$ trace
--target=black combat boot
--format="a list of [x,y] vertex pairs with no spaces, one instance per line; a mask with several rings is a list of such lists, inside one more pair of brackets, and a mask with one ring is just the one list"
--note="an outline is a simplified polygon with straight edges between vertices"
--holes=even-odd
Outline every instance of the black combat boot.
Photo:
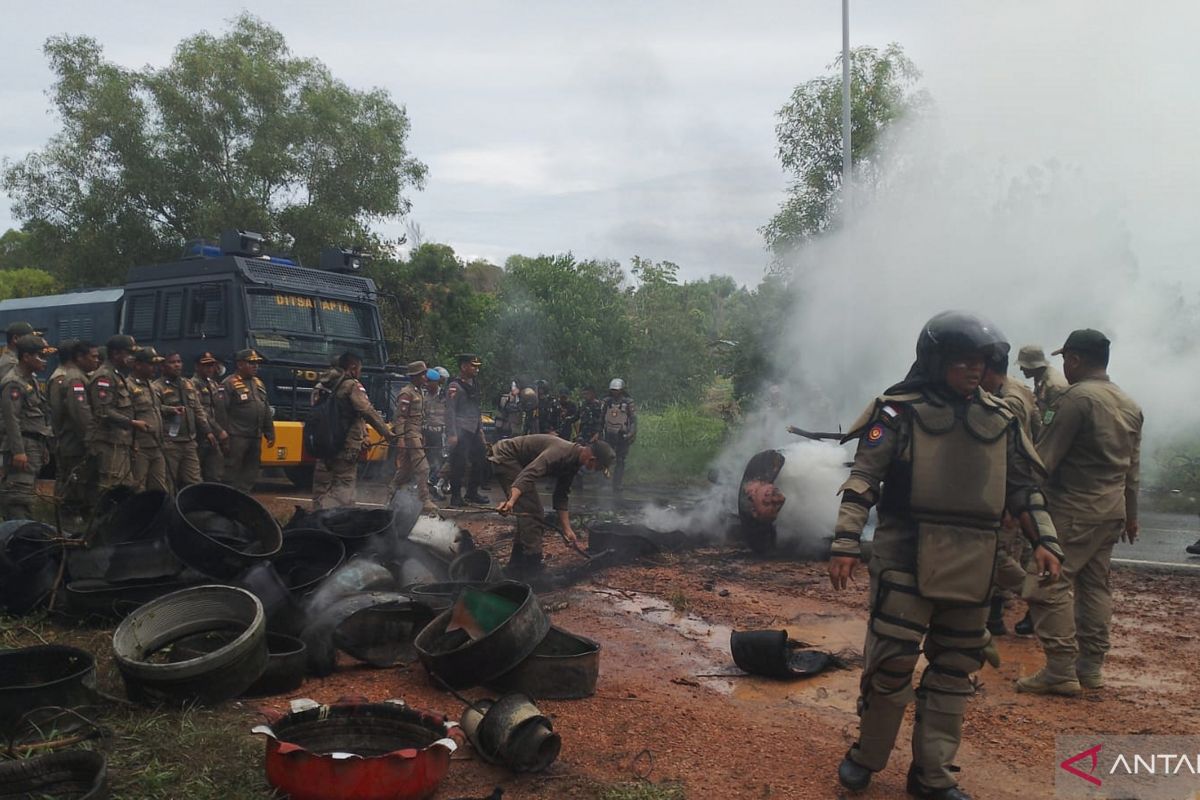
[[489,505],[490,503],[489,499],[479,494],[478,490],[474,490],[467,493],[464,498],[467,503],[479,505]]
[[847,789],[853,792],[861,792],[867,788],[874,773],[869,769],[853,761],[849,750],[840,763],[838,769],[838,780]]
[[1024,636],[1030,636],[1034,634],[1034,630],[1032,620],[1029,612],[1027,611],[1026,615],[1014,625],[1014,631],[1017,635]]
[[988,619],[986,625],[988,632],[994,636],[1004,636],[1009,634],[1003,618],[1004,604],[1004,599],[998,595],[994,595],[991,600],[991,605]]
[[957,786],[948,787],[937,789],[924,786],[918,778],[916,764],[910,766],[907,776],[906,790],[910,795],[923,800],[971,800],[971,796]]
[[1185,548],[1186,552],[1192,555],[1200,555],[1200,540],[1197,540],[1197,542]]
[[453,508],[464,508],[466,505],[460,492],[456,491],[452,491],[449,502],[449,506]]

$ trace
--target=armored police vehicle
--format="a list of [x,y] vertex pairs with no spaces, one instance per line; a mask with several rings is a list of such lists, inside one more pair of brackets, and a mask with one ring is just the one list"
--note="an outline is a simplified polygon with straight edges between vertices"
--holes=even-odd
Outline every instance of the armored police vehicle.
[[[220,244],[190,243],[179,261],[130,269],[124,287],[0,301],[0,331],[12,321],[28,320],[54,344],[66,338],[88,339],[100,345],[115,332],[126,333],[164,353],[181,352],[188,374],[195,358],[207,350],[233,370],[233,353],[244,348],[255,348],[266,360],[258,370],[275,413],[276,441],[272,449],[263,444],[262,465],[283,467],[291,480],[301,485],[311,479],[311,459],[302,450],[302,426],[318,376],[342,353],[350,350],[363,358],[362,380],[374,405],[389,416],[398,378],[385,373],[386,355],[374,281],[355,274],[363,259],[353,251],[326,249],[317,269],[303,267],[295,260],[264,254],[260,235],[233,230],[222,234]],[[386,449],[372,429],[372,440],[364,458],[373,461],[384,459]]]

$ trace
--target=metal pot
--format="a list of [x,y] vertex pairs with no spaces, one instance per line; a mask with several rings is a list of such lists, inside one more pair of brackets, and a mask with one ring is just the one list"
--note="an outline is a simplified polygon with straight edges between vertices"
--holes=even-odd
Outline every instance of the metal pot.
[[481,638],[473,641],[462,629],[447,633],[452,610],[443,611],[422,630],[415,642],[419,658],[427,671],[453,688],[462,688],[483,684],[507,672],[529,656],[546,635],[551,626],[529,585],[511,580],[486,586],[482,590],[517,603],[516,610],[504,622]]
[[448,567],[449,581],[485,583],[497,582],[506,578],[502,567],[488,550],[480,548],[464,553],[453,560]]
[[448,770],[451,754],[461,745],[463,736],[458,726],[443,716],[408,708],[400,700],[377,703],[341,702],[323,707],[309,701],[292,703],[295,710],[267,725],[256,726],[252,732],[267,736],[266,769],[268,783],[293,800],[420,800],[433,796]]
[[67,708],[89,705],[95,701],[95,658],[89,653],[74,647],[59,645],[42,645],[0,652],[0,731],[11,731],[25,714],[34,709],[52,706]]
[[488,687],[498,692],[520,692],[538,700],[584,698],[594,694],[599,675],[600,645],[592,640],[552,626],[546,636],[529,657],[512,670],[488,682]]
[[47,598],[52,590],[57,577],[59,565],[63,556],[61,547],[55,542],[56,532],[48,526],[31,520],[12,520],[0,524],[0,607],[17,616],[27,614],[40,606]]
[[286,529],[280,550],[271,560],[284,583],[295,595],[304,595],[313,590],[345,561],[346,551],[342,540],[330,532],[318,528]]
[[[262,603],[249,591],[229,586],[207,585],[182,590],[151,601],[130,614],[117,628],[112,639],[117,663],[131,699],[149,703],[167,702],[176,703],[198,702],[211,704],[240,695],[262,674],[268,659],[265,619]],[[159,653],[172,644],[195,634],[237,631],[232,641],[207,654],[175,663],[162,663],[156,659]]]
[[206,575],[223,580],[231,579],[255,563],[275,555],[281,547],[282,534],[278,523],[264,507],[249,495],[222,484],[201,483],[187,486],[176,495],[173,511],[167,534],[170,547],[183,562]]

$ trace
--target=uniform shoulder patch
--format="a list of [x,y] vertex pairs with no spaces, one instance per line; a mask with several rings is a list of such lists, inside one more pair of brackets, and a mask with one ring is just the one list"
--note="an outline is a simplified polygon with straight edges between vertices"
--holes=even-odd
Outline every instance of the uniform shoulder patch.
[[110,379],[102,377],[95,380],[98,387],[105,388],[109,388],[111,385]]
[[13,401],[18,400],[22,397],[22,392],[18,387],[14,386],[10,391],[10,397]]
[[885,435],[885,426],[880,422],[876,422],[867,430],[863,437],[867,447],[876,447],[883,442]]
[[1044,413],[1042,419],[1042,424],[1047,426],[1051,424],[1056,414],[1055,409],[1047,409]]

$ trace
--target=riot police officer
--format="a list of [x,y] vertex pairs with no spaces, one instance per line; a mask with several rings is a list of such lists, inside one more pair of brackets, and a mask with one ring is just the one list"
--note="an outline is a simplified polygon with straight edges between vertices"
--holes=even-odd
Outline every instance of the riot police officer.
[[970,800],[957,784],[952,762],[960,744],[963,712],[974,689],[969,676],[982,666],[998,532],[1005,510],[1020,522],[1024,535],[1037,544],[1034,555],[1039,572],[1058,575],[1062,556],[1040,487],[1044,472],[1035,450],[1006,406],[979,389],[985,366],[1007,344],[995,328],[980,318],[960,312],[945,312],[932,318],[919,333],[915,361],[907,377],[873,401],[846,436],[859,442],[849,478],[844,482],[828,570],[835,589],[845,589],[861,557],[859,540],[873,505],[879,513],[870,563],[870,610],[859,699],[860,734],[838,768],[839,781],[851,791],[865,790],[873,773],[885,768],[908,704],[914,699],[913,674],[922,648],[928,662],[915,695],[917,708],[907,792],[918,797],[939,800]]
[[596,389],[589,385],[582,388],[582,402],[579,409],[579,426],[578,441],[586,443],[595,440],[602,434],[604,415],[601,401],[597,398]]
[[609,396],[603,401],[601,409],[603,420],[603,439],[613,448],[615,455],[615,463],[612,470],[612,487],[615,494],[622,493],[625,462],[630,448],[636,439],[637,431],[637,420],[634,399],[627,393],[623,378],[615,378],[609,384]]
[[570,388],[565,386],[559,386],[557,400],[558,412],[555,431],[559,437],[569,441],[574,441],[575,424],[580,418],[579,406],[570,399]]
[[[482,425],[481,392],[477,377],[482,361],[475,354],[467,353],[458,355],[459,375],[450,382],[447,392],[447,444],[451,450],[450,469],[451,507],[463,507],[465,503],[486,504],[488,500],[477,492],[483,479],[486,454]],[[467,489],[465,499],[462,490],[465,476]]]

